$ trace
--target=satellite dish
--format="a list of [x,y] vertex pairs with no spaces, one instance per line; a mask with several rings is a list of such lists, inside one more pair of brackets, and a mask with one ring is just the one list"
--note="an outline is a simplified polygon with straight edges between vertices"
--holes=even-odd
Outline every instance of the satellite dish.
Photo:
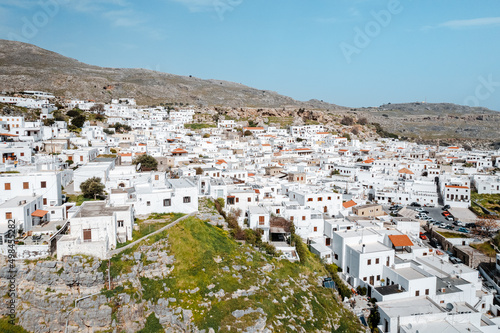
[[136,167],[136,171],[139,171],[141,167],[141,163],[138,163]]
[[447,303],[446,308],[448,312],[452,311],[454,308],[453,304],[449,303]]

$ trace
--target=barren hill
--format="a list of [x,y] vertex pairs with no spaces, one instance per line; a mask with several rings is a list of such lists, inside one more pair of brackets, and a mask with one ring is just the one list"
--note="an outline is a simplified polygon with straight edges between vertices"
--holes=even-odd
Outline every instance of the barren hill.
[[142,104],[152,104],[169,101],[180,102],[206,106],[263,107],[283,107],[288,106],[335,110],[344,108],[312,99],[304,103],[271,91],[255,89],[241,84],[218,80],[205,80],[189,76],[181,76],[144,69],[108,68],[89,65],[30,44],[4,40],[0,40],[0,90],[9,91],[36,90],[48,91],[63,96],[84,99],[91,99],[107,103],[111,98],[124,97],[134,97]]

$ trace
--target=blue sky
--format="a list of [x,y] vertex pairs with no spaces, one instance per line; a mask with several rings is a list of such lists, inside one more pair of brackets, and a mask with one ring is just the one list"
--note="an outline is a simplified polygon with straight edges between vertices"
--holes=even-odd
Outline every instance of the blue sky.
[[0,38],[25,41],[93,65],[113,67],[145,68],[181,75],[191,75],[207,79],[220,79],[237,82],[261,89],[273,90],[300,100],[317,99],[351,107],[376,106],[384,103],[423,101],[452,103],[484,106],[500,111],[500,2],[496,0],[469,1],[459,0],[181,0],[152,0],[148,1],[108,0],[0,0]]

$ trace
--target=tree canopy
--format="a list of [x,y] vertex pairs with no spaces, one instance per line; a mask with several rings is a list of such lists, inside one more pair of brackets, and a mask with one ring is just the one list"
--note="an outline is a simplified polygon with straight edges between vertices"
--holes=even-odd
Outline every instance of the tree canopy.
[[142,168],[153,170],[157,170],[158,162],[153,156],[149,155],[139,155],[141,156],[135,158],[132,163],[136,165],[140,163]]
[[83,197],[96,199],[98,196],[100,197],[104,195],[104,190],[105,186],[101,183],[101,178],[97,177],[92,177],[81,183],[80,188],[84,196]]

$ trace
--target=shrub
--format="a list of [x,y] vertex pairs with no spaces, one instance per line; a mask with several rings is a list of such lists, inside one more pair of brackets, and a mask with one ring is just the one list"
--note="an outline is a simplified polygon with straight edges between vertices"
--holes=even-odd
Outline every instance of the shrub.
[[343,125],[350,126],[352,126],[354,124],[354,120],[353,118],[348,116],[344,116],[340,123]]

